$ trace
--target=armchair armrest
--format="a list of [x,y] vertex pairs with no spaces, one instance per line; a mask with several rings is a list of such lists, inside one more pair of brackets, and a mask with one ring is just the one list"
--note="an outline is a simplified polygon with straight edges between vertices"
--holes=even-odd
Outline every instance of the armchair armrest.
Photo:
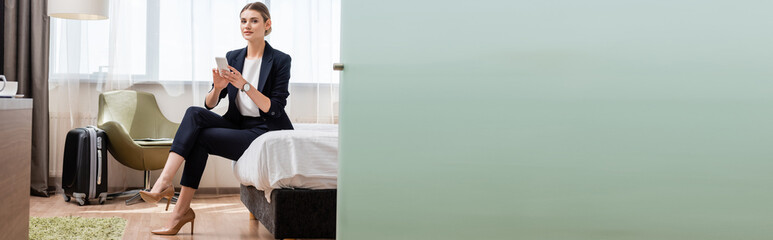
[[124,127],[119,123],[115,121],[109,121],[97,126],[106,132],[109,142],[108,149],[113,156],[123,164],[131,168],[139,170],[144,170],[144,165],[141,147],[136,143],[133,140]]

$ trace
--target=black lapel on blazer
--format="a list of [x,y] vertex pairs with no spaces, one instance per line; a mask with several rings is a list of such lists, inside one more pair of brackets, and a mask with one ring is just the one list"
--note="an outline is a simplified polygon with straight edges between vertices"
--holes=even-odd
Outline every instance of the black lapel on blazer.
[[233,67],[238,71],[241,73],[243,70],[244,63],[247,51],[247,47],[246,47],[242,49],[236,54],[235,59],[233,59],[233,63],[232,67]]
[[267,80],[267,76],[269,73],[272,66],[273,61],[273,48],[266,41],[263,55],[260,69],[259,82],[257,90],[261,92],[262,92],[264,87]]

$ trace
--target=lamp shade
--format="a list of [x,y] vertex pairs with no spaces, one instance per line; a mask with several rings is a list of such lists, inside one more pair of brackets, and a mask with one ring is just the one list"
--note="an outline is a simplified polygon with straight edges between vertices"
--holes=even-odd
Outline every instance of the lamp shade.
[[48,3],[48,15],[52,17],[81,20],[103,20],[108,18],[109,4],[109,0],[50,0]]

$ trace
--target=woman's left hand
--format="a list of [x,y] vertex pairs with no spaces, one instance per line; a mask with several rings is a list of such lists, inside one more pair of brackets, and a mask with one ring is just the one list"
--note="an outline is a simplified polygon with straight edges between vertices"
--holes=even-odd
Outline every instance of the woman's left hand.
[[224,72],[223,75],[232,85],[239,89],[241,89],[247,82],[243,77],[240,72],[231,66],[227,67],[232,71],[230,72]]

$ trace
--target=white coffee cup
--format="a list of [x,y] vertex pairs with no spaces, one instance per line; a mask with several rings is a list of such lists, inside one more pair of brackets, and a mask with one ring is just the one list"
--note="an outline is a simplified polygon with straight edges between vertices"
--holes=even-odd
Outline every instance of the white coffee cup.
[[[0,96],[9,97],[7,96],[15,97],[18,89],[18,82],[10,81],[2,81],[4,82],[2,87],[0,87]],[[1,80],[5,77],[0,77]]]

